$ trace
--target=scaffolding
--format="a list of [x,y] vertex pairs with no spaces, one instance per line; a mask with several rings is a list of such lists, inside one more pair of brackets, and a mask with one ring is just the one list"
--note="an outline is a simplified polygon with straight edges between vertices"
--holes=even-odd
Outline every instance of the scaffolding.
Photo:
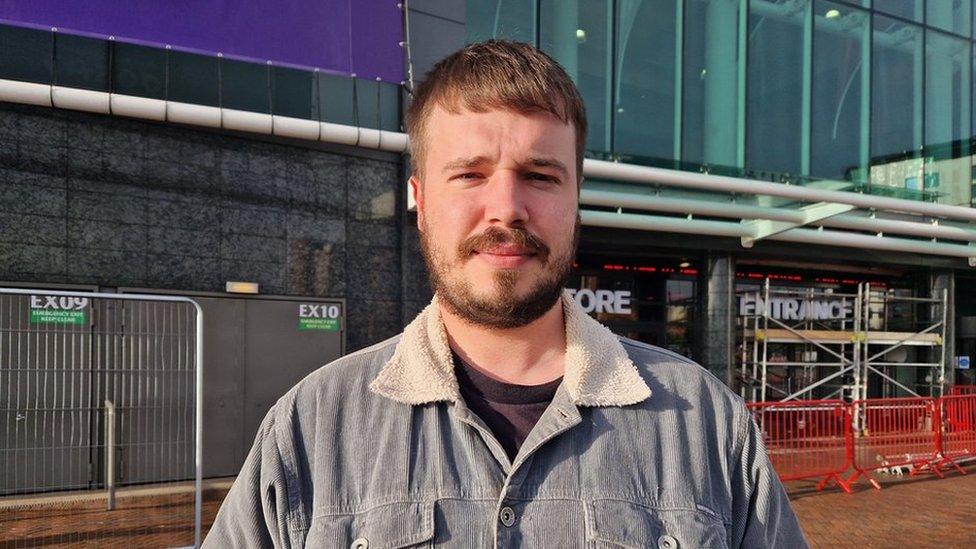
[[945,383],[947,290],[937,297],[923,298],[901,295],[896,291],[860,283],[856,293],[838,293],[829,288],[774,288],[767,277],[759,290],[739,293],[740,333],[739,347],[741,396],[751,402],[827,399],[855,400],[904,396],[942,396]]

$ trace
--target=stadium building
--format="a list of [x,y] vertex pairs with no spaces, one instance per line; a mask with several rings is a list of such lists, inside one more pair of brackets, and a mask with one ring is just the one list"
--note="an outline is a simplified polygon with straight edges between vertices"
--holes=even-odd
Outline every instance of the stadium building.
[[[587,103],[590,129],[581,201],[583,228],[572,286],[579,303],[619,333],[691,356],[751,400],[941,394],[946,384],[972,382],[967,365],[976,348],[976,212],[973,208],[974,50],[975,10],[970,0],[542,0],[245,2],[236,8],[189,14],[165,3],[135,5],[122,15],[106,0],[71,9],[54,0],[37,0],[0,9],[0,287],[183,295],[199,300],[205,311],[205,424],[221,425],[207,441],[207,476],[236,474],[262,416],[282,392],[325,361],[396,335],[431,298],[406,185],[410,163],[402,115],[411,90],[438,59],[469,42],[497,37],[534,43],[559,61],[576,81]],[[330,322],[307,321],[327,310]]]

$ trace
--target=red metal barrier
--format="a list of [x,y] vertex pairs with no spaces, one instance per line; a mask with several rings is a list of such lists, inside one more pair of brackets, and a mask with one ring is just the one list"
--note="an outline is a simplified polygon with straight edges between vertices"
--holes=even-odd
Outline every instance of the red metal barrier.
[[964,470],[958,465],[958,461],[968,458],[976,458],[976,394],[941,397],[939,401],[941,424],[939,443],[939,450],[942,460],[938,463],[938,467],[951,466],[964,475]]
[[976,394],[976,385],[950,385],[949,388],[948,395],[952,396],[965,395],[972,395]]
[[855,472],[847,481],[852,484],[861,476],[866,477],[875,488],[880,489],[878,482],[870,475],[871,470],[907,468],[912,476],[926,470],[942,475],[937,465],[940,460],[939,451],[939,419],[935,398],[913,398],[872,399],[855,401],[852,405],[855,428],[853,435],[853,461]]
[[747,404],[761,430],[770,460],[782,481],[823,477],[817,488],[822,489],[832,480],[846,492],[851,493],[849,485],[840,475],[848,469],[851,463],[850,442],[850,418],[848,405],[839,400],[762,402]]

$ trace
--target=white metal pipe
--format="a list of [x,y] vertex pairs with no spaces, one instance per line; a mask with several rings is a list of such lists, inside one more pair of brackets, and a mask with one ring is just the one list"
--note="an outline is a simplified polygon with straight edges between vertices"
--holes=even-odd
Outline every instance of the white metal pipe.
[[[742,219],[766,219],[796,223],[804,223],[804,215],[802,211],[795,209],[757,206],[724,202],[670,197],[658,195],[640,194],[588,189],[582,189],[580,195],[580,204],[609,207]],[[976,230],[968,230],[960,227],[900,220],[882,219],[855,214],[842,214],[813,222],[814,225],[863,231],[901,234],[925,237],[976,242]]]
[[793,185],[722,176],[611,162],[586,158],[584,165],[584,177],[692,188],[697,190],[773,196],[807,202],[831,202],[851,205],[864,208],[906,212],[933,216],[976,221],[976,209],[972,208],[861,194],[852,192],[817,189]]
[[[965,258],[976,257],[976,246],[939,243],[881,236],[875,236],[818,229],[796,228],[767,237],[766,240],[773,240],[830,246],[949,256]],[[754,236],[748,226],[738,223],[636,214],[582,210],[581,215],[583,224],[604,227],[670,232],[732,237]]]

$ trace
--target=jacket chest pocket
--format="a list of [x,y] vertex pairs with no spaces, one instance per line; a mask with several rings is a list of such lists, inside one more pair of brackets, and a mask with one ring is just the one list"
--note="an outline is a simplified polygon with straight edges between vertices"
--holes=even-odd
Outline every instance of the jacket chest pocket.
[[721,518],[700,511],[684,509],[656,508],[620,500],[594,500],[587,505],[586,527],[588,544],[593,547],[607,548],[614,547],[672,549],[707,548],[727,548],[727,531]]
[[362,512],[350,514],[336,514],[326,513],[317,515],[313,518],[305,540],[305,547],[311,549],[325,548],[384,549],[411,547],[431,547],[434,534],[434,503],[414,502],[400,502],[378,506]]

